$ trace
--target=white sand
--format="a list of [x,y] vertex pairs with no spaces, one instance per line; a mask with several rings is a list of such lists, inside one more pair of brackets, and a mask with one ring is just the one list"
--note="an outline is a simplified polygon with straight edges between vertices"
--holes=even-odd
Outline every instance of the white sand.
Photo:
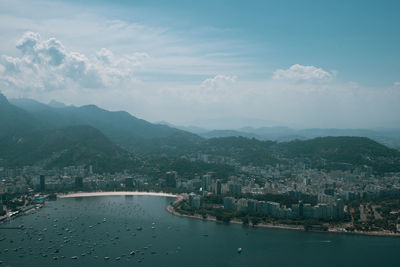
[[173,197],[177,197],[177,195],[167,193],[157,192],[142,192],[134,191],[136,192],[128,191],[120,191],[116,192],[112,191],[113,192],[84,192],[65,194],[60,194],[56,196],[59,198],[64,198],[79,197],[83,197],[104,196],[116,196],[127,195],[148,196],[152,196]]

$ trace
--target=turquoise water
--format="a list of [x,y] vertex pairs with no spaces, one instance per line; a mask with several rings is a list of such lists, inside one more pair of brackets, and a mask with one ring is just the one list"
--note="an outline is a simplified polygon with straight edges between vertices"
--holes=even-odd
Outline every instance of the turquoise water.
[[[18,217],[0,226],[17,226],[22,224],[27,228],[23,230],[0,230],[0,236],[6,238],[0,242],[0,259],[3,266],[170,266],[331,266],[400,266],[399,254],[400,248],[400,238],[362,236],[339,234],[309,233],[297,231],[244,227],[240,225],[227,225],[173,216],[164,210],[172,198],[145,196],[109,196],[80,198],[60,199],[54,202],[47,202],[45,207],[31,215]],[[244,248],[241,254],[236,253],[239,247]],[[135,254],[129,255],[132,250]]]

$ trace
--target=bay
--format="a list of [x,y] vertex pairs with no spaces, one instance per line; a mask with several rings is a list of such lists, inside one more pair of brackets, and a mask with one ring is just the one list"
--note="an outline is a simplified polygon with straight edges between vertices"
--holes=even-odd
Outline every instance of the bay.
[[[2,227],[25,225],[23,230],[0,229],[0,237],[5,237],[0,243],[0,258],[3,266],[165,266],[399,266],[398,251],[400,251],[400,238],[390,237],[381,237],[328,233],[318,233],[275,229],[255,228],[232,224],[228,225],[212,222],[173,216],[164,209],[174,199],[169,197],[143,196],[102,196],[91,197],[63,198],[53,202],[46,202],[46,206],[33,214],[18,217],[0,225]],[[237,248],[242,248],[242,254],[237,252]]]

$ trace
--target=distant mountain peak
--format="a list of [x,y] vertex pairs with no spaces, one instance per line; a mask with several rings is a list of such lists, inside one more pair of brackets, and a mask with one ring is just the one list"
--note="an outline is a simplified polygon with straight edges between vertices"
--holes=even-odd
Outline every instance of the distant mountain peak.
[[63,103],[55,100],[51,100],[48,105],[49,106],[55,108],[63,108],[68,107]]
[[95,110],[104,110],[102,109],[97,106],[93,104],[87,104],[89,105],[84,105],[80,107],[80,109],[84,109]]
[[158,121],[156,122],[153,123],[155,124],[163,125],[171,127],[176,128],[176,126],[168,122],[164,121]]
[[1,92],[0,90],[0,104],[9,104],[8,100],[7,99]]

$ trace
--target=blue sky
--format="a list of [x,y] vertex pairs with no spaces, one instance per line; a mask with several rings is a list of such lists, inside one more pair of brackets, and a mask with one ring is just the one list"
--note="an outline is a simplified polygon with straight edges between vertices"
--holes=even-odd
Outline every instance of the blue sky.
[[[117,1],[104,1],[100,4],[96,1],[89,1],[85,6],[92,9],[94,3],[100,9],[112,6],[115,11],[114,18],[133,22],[137,20],[156,26],[166,24],[174,30],[183,32],[211,28],[220,29],[217,33],[210,32],[191,37],[230,40],[239,40],[249,45],[248,50],[241,51],[241,55],[262,67],[273,70],[277,66],[290,66],[294,61],[333,69],[342,70],[341,79],[352,79],[367,85],[391,85],[393,81],[399,78],[400,63],[400,55],[399,50],[400,44],[399,23],[400,1],[383,1],[379,3],[374,1],[218,1]],[[137,9],[141,11],[135,13],[131,14]]]
[[[112,110],[124,109],[136,116],[153,121],[167,121],[178,124],[186,124],[192,121],[229,117],[264,119],[295,127],[337,127],[342,128],[399,127],[400,99],[400,21],[399,17],[400,5],[398,1],[151,1],[75,1],[20,1],[0,0],[0,36],[3,41],[0,45],[0,89],[7,97],[29,97],[46,102],[52,99],[78,105],[93,103]],[[33,44],[28,51],[25,45]]]

